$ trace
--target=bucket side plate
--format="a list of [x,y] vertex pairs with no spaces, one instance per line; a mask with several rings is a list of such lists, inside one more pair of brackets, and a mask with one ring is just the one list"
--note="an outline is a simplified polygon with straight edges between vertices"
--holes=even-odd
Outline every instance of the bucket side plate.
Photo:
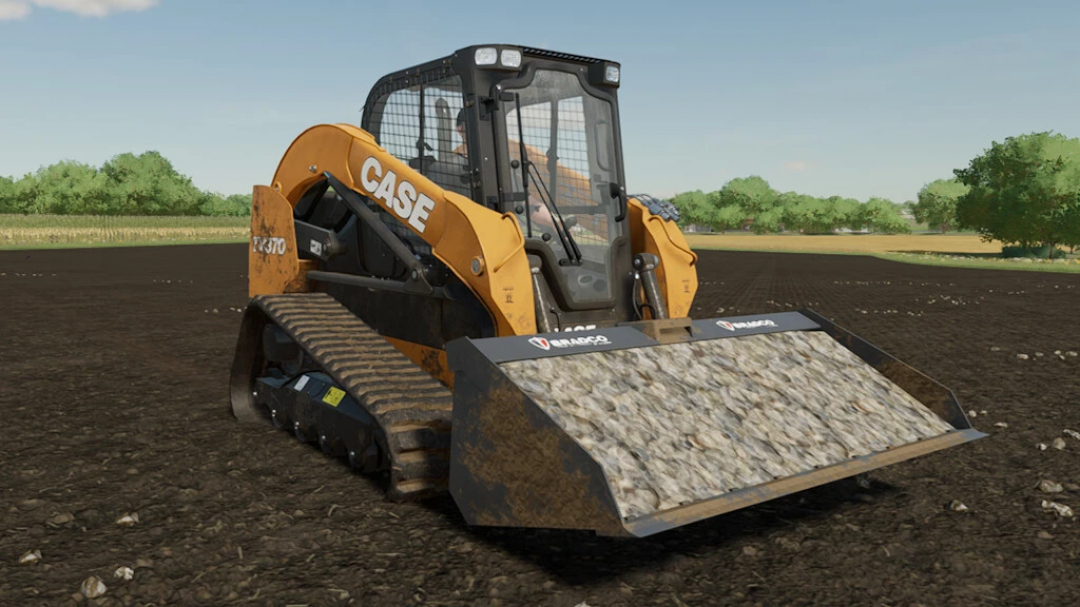
[[450,477],[450,492],[469,525],[578,529],[590,529],[606,535],[626,535],[601,466],[494,365],[465,339],[450,355],[455,375]]

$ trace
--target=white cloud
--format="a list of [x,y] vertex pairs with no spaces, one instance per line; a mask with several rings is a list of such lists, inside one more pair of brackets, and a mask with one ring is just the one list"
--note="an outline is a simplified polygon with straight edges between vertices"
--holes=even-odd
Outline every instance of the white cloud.
[[77,14],[82,16],[103,17],[115,12],[130,11],[142,11],[158,4],[160,0],[0,0],[0,21],[7,20],[16,20],[24,18],[30,14],[33,6],[48,8]]
[[0,21],[14,20],[18,20],[26,17],[31,11],[30,5],[24,2],[12,1],[6,1],[0,0]]
[[799,160],[797,161],[792,161],[784,163],[784,169],[791,172],[803,172],[808,170],[811,166],[805,161]]

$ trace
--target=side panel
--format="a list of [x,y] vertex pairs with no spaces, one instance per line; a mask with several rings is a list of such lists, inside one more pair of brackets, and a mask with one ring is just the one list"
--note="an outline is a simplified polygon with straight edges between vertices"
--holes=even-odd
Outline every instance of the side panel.
[[353,189],[379,204],[432,246],[434,255],[449,267],[477,296],[488,308],[494,318],[498,335],[521,335],[535,332],[535,318],[529,268],[520,227],[512,214],[500,214],[459,195],[444,190],[379,146],[369,133],[350,125],[319,125],[301,134],[285,154],[274,178],[273,187],[293,205],[308,187],[329,172]]
[[680,318],[688,316],[698,285],[696,270],[697,255],[693,252],[675,222],[665,220],[649,212],[647,208],[636,199],[630,198],[628,206],[632,248],[634,253],[650,253],[658,256],[662,262],[655,272],[671,318]]
[[249,253],[249,296],[295,292],[309,291],[303,272],[307,269],[302,261],[298,259],[293,222],[292,206],[282,195],[267,186],[254,186],[251,222],[251,239]]

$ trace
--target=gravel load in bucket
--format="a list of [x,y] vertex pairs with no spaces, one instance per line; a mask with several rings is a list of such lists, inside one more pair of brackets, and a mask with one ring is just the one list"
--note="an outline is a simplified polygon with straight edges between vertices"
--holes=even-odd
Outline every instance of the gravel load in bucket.
[[502,370],[602,466],[623,518],[629,519],[651,514],[940,435],[953,428],[822,331],[795,331],[502,363]]

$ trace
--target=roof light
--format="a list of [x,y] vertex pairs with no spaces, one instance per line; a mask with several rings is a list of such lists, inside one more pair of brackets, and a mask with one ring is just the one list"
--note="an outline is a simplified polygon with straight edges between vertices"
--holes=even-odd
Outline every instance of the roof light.
[[618,84],[620,80],[620,70],[619,66],[615,65],[607,65],[604,74],[605,81],[614,84]]
[[474,58],[476,65],[480,66],[487,65],[492,65],[496,64],[498,57],[497,49],[490,47],[485,47],[476,49]]
[[516,49],[504,49],[501,53],[501,63],[504,67],[517,68],[521,66],[522,55],[521,51]]

